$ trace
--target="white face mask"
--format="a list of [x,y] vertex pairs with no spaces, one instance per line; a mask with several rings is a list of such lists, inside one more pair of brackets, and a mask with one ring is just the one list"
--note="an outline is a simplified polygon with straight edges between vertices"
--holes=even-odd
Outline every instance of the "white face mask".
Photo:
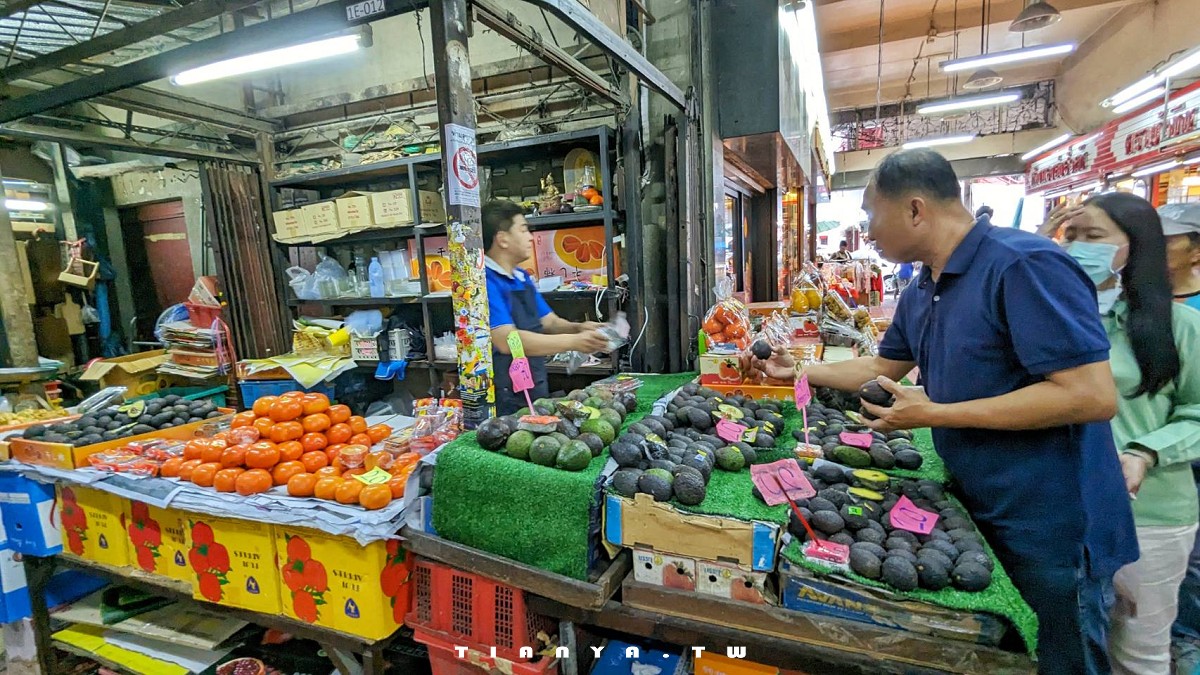
[[1118,282],[1116,286],[1110,289],[1102,290],[1097,290],[1097,297],[1099,308],[1100,315],[1106,315],[1112,308],[1121,295],[1122,289],[1118,278]]

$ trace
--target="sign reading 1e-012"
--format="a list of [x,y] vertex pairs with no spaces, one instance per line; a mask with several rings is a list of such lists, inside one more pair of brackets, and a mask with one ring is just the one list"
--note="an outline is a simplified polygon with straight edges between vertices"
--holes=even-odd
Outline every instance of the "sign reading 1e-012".
[[390,13],[388,6],[387,0],[362,0],[357,2],[347,2],[345,8],[347,21],[354,22],[386,16]]

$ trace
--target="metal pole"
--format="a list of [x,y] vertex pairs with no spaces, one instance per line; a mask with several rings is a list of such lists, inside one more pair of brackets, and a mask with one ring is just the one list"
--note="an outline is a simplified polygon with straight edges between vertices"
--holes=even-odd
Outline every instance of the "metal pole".
[[[0,277],[7,280],[0,292],[0,314],[8,344],[12,367],[35,367],[38,363],[38,351],[29,307],[17,252],[17,246],[7,208],[0,208]],[[5,193],[0,188],[0,200]],[[0,173],[0,187],[4,178]]]
[[491,415],[494,402],[492,348],[483,260],[484,254],[480,213],[479,167],[476,151],[476,115],[472,92],[468,39],[468,18],[466,0],[434,0],[431,4],[431,25],[439,122],[441,126],[442,160],[448,223],[447,229],[452,278],[452,304],[458,354],[459,391],[463,401],[465,427],[472,428]]

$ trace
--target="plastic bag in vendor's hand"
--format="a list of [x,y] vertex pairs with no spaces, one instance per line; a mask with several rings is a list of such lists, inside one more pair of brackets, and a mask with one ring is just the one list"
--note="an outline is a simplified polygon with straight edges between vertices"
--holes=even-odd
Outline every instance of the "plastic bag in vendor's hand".
[[733,345],[740,349],[745,349],[749,344],[750,320],[748,311],[745,305],[733,297],[733,281],[727,278],[720,280],[714,290],[717,299],[704,318],[702,329],[707,336],[710,345]]

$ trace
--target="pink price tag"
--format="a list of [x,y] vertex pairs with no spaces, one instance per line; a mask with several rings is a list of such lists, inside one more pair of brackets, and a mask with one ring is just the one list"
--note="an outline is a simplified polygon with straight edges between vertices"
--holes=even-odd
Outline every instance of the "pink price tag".
[[720,419],[716,425],[716,433],[719,438],[731,443],[741,441],[747,429],[748,428],[725,419]]
[[842,443],[849,446],[861,448],[869,448],[872,444],[874,438],[872,434],[868,433],[840,432],[839,438]]
[[849,560],[849,556],[850,548],[843,544],[827,540],[809,540],[805,546],[804,553],[807,557],[830,562],[837,564],[846,564]]
[[786,503],[790,500],[807,499],[816,495],[816,491],[803,473],[795,459],[783,459],[772,463],[751,465],[751,480],[758,488],[768,506]]
[[920,509],[907,496],[902,496],[888,514],[893,527],[920,534],[929,534],[933,529],[940,515]]
[[798,409],[803,409],[811,402],[812,394],[806,373],[802,373],[795,381],[794,388],[794,398],[795,404]]
[[514,359],[509,369],[509,374],[513,384],[514,391],[526,391],[531,389],[535,386],[528,359],[525,356],[520,358]]

